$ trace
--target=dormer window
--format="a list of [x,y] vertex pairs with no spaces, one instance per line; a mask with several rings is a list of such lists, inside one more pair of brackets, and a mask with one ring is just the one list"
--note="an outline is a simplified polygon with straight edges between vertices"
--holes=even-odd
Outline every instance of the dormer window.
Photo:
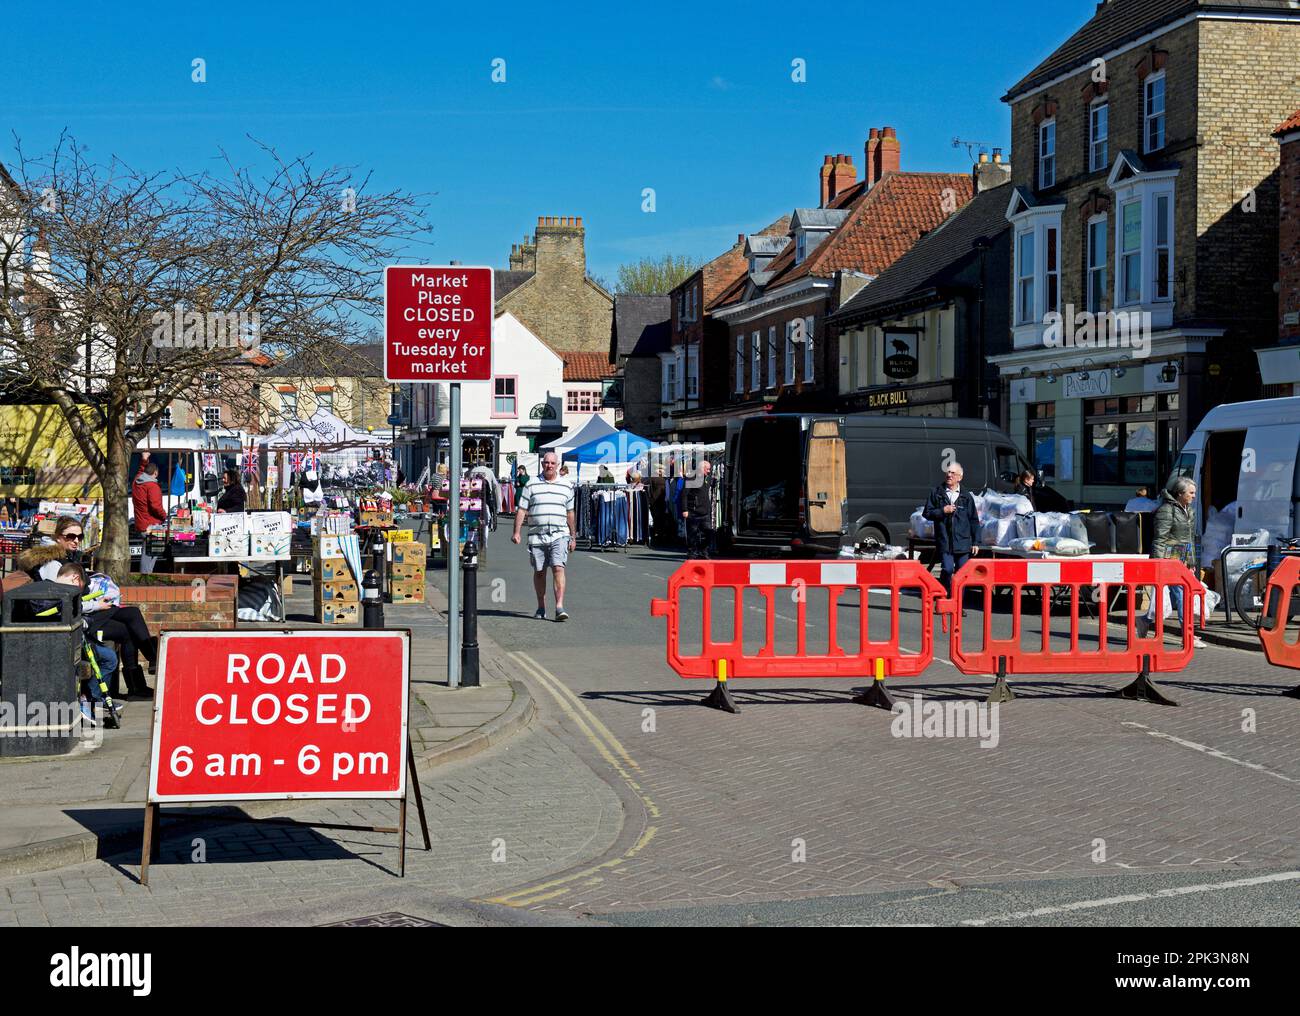
[[1054,119],[1043,122],[1039,128],[1039,190],[1053,187],[1056,182],[1055,160],[1056,156],[1056,124]]

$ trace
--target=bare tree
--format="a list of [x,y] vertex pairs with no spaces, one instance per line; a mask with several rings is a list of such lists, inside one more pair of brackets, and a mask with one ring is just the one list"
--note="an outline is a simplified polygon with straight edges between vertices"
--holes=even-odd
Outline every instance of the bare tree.
[[[372,326],[382,301],[382,269],[405,243],[426,229],[422,204],[405,192],[373,193],[345,167],[314,171],[308,157],[288,159],[261,145],[262,169],[239,167],[223,152],[216,171],[197,174],[140,172],[117,161],[96,164],[75,141],[64,137],[50,154],[30,159],[17,144],[16,172],[0,179],[0,389],[20,390],[58,407],[103,491],[105,524],[100,557],[116,575],[129,566],[128,527],[131,452],[174,400],[201,391],[218,371],[229,397],[254,398],[257,370],[246,369],[253,350],[307,364],[315,357],[326,374],[332,358]],[[231,396],[230,385],[247,385],[246,394]]]

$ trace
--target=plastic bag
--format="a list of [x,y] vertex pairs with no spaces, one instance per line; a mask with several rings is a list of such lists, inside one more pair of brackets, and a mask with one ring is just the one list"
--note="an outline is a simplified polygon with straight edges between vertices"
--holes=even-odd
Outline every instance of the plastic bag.
[[1236,501],[1222,511],[1214,513],[1206,522],[1202,544],[1201,563],[1202,567],[1213,567],[1218,560],[1222,550],[1231,543],[1236,514]]
[[1004,494],[990,492],[983,496],[983,512],[980,519],[995,518],[1003,518],[1012,519],[1017,515],[1033,512],[1033,505],[1024,495]]
[[83,596],[83,613],[87,613],[110,609],[119,605],[121,601],[121,592],[119,587],[108,575],[100,573],[92,573],[89,577],[89,582],[86,592]]
[[[1227,558],[1224,579],[1224,593],[1231,595],[1241,574],[1251,565],[1266,562],[1266,553],[1261,551],[1256,553],[1232,553]],[[1251,534],[1246,546],[1266,547],[1271,539],[1269,531],[1265,529],[1261,529]]]
[[914,537],[921,539],[934,539],[934,523],[923,515],[924,507],[919,507],[911,514],[911,532]]

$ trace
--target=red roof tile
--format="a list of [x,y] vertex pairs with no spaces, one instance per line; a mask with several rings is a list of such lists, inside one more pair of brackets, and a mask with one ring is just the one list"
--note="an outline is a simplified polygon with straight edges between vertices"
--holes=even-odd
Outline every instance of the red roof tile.
[[893,172],[885,175],[875,186],[861,194],[844,221],[800,264],[794,265],[795,245],[791,244],[771,264],[773,275],[765,288],[770,289],[806,276],[830,277],[836,270],[853,270],[877,276],[905,253],[925,233],[941,224],[948,216],[966,204],[973,195],[973,179],[968,174]]
[[1277,137],[1290,132],[1300,130],[1300,108],[1289,117],[1273,132],[1273,136]]
[[558,351],[564,362],[563,381],[591,381],[613,376],[616,371],[615,366],[609,363],[607,354],[600,352],[563,350]]

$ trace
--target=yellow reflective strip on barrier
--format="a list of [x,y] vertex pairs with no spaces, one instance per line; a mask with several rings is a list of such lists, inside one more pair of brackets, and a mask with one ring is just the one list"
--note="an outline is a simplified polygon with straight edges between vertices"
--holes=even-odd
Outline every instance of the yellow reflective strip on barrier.
[[717,661],[718,681],[724,683],[727,681],[727,662],[724,658]]
[[881,658],[876,658],[875,663],[875,681],[883,681],[885,677],[884,668],[885,661]]

